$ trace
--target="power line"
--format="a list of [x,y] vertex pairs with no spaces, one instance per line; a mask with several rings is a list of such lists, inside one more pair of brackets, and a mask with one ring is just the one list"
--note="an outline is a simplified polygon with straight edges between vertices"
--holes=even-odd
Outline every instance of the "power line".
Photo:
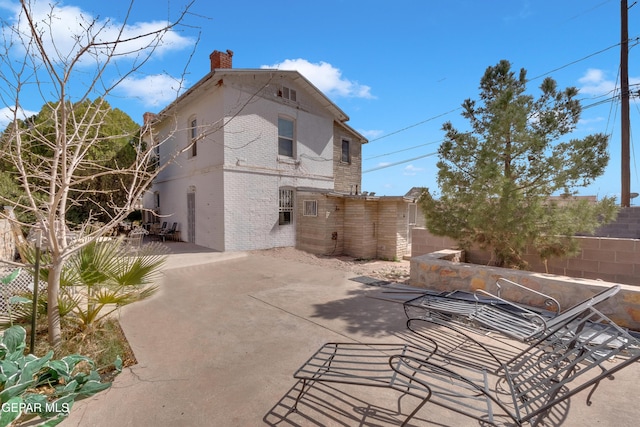
[[414,146],[400,150],[395,151],[370,157],[369,157],[363,160],[368,160],[386,156],[418,148],[443,142],[443,140],[437,140],[439,141],[434,141],[427,143]]
[[399,165],[405,163],[431,156],[438,154],[435,151],[434,153],[430,153],[401,161],[383,165],[366,170],[361,173],[366,173],[375,171]]
[[454,109],[429,118],[419,122],[393,132],[389,133],[377,138],[371,140],[368,142],[374,142],[407,130],[420,125],[436,119],[462,109],[462,107],[458,107]]
[[[566,64],[527,80],[527,82],[533,81],[557,71],[561,70],[575,64],[605,52],[621,45],[618,43],[608,47]],[[421,121],[384,135],[374,139],[369,140],[369,143],[377,141],[402,132],[415,127],[462,109],[462,107],[459,107]],[[640,37],[636,37],[634,46],[640,44]]]

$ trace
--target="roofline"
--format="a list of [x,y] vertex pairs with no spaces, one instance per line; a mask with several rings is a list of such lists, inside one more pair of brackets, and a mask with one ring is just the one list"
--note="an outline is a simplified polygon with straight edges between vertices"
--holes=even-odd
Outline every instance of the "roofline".
[[348,115],[343,111],[334,103],[321,91],[299,72],[294,70],[264,69],[232,69],[215,69],[210,72],[174,100],[157,114],[157,120],[159,120],[175,107],[179,103],[189,96],[199,88],[215,77],[223,77],[229,75],[266,74],[274,74],[289,75],[294,80],[310,91],[316,100],[324,107],[333,113],[335,120],[362,138],[366,140],[365,138],[346,124],[349,119]]

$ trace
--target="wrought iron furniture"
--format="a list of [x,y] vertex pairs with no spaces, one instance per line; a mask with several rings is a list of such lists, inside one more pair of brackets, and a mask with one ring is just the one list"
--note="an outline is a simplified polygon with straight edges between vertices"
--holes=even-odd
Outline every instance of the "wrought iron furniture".
[[[591,404],[591,398],[600,381],[640,359],[640,342],[592,306],[588,305],[566,320],[565,328],[571,322],[575,334],[552,334],[533,342],[525,349],[505,360],[498,358],[489,347],[449,323],[436,319],[409,319],[407,323],[411,331],[422,337],[421,342],[429,343],[431,348],[423,348],[406,344],[329,343],[320,348],[293,376],[303,383],[292,410],[296,412],[302,398],[316,382],[326,382],[390,388],[419,399],[417,406],[409,414],[401,425],[406,425],[428,402],[491,425],[507,423],[538,425],[550,412],[568,411],[568,399],[580,391],[591,389],[587,396],[587,404]],[[461,338],[466,343],[451,350],[445,339],[432,337],[447,337],[453,334]],[[492,363],[482,363],[475,354],[485,354]],[[433,327],[446,329],[446,334],[430,334]]]
[[567,324],[566,320],[570,319],[588,307],[596,305],[608,299],[617,293],[620,289],[619,285],[608,288],[584,301],[564,311],[560,311],[560,304],[553,298],[504,279],[498,279],[536,294],[544,299],[547,306],[554,306],[556,312],[542,311],[535,311],[528,307],[514,303],[483,291],[479,291],[474,294],[457,292],[437,294],[425,294],[403,303],[407,318],[430,318],[435,317],[442,320],[463,322],[469,325],[500,332],[512,338],[526,342],[536,339],[552,330],[556,330],[558,325]]
[[172,227],[168,229],[164,228],[159,232],[159,236],[162,237],[163,243],[167,237],[169,237],[173,239],[177,234],[177,227],[178,223],[177,222],[173,222]]

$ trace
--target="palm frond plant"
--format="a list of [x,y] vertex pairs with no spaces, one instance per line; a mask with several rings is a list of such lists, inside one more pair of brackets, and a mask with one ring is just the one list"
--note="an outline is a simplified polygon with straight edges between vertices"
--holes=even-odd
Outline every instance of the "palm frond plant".
[[[106,239],[91,242],[72,255],[65,264],[60,279],[60,292],[58,302],[61,316],[76,322],[81,330],[86,330],[97,325],[108,316],[121,307],[149,297],[158,289],[154,284],[166,259],[167,247],[157,242],[143,245],[136,253],[131,253],[121,239]],[[40,271],[42,280],[47,280],[48,271],[46,259],[47,255],[43,253],[43,267]],[[41,302],[46,306],[46,301]]]
[[153,285],[166,259],[166,247],[158,243],[144,245],[136,254],[131,254],[121,241],[117,239],[89,243],[73,255],[65,265],[61,279],[61,296],[72,308],[71,312],[81,328],[86,329],[96,324],[121,307],[149,297],[157,290],[157,286]]

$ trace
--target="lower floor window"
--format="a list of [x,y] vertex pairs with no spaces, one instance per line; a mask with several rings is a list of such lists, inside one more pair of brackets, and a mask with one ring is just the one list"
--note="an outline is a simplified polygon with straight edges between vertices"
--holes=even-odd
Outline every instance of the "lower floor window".
[[293,190],[287,189],[280,189],[279,194],[279,225],[284,225],[292,223],[292,215],[294,207],[294,199]]

